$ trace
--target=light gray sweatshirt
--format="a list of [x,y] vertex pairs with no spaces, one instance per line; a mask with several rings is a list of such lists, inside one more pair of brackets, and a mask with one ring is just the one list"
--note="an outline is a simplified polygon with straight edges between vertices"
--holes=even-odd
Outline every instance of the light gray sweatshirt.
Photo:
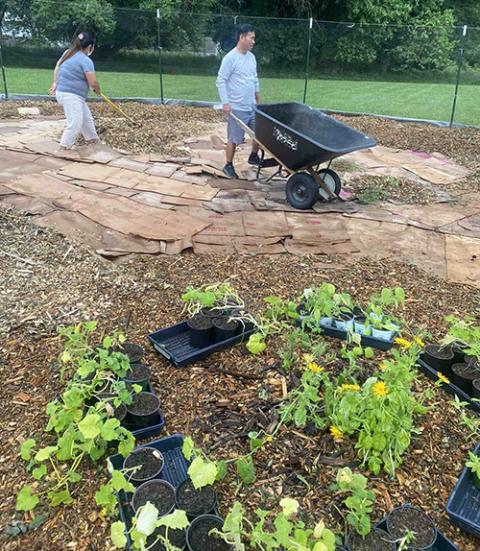
[[217,77],[216,84],[222,104],[229,104],[233,110],[246,111],[253,111],[255,104],[255,93],[259,91],[259,82],[257,74],[257,66],[255,57],[251,52],[241,53],[235,46],[223,59]]

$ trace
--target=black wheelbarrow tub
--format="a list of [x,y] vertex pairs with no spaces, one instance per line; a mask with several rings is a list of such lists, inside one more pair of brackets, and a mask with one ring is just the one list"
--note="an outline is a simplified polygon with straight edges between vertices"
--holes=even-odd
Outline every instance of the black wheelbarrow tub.
[[372,138],[325,114],[320,111],[303,104],[292,102],[290,103],[264,104],[256,106],[255,136],[264,147],[285,166],[292,171],[298,171],[320,163],[324,163],[351,152],[375,146],[376,142]]

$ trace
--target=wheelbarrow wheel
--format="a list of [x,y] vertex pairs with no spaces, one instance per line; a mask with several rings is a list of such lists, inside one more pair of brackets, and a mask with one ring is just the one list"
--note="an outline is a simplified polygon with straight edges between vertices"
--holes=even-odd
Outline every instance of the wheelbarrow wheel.
[[[328,168],[320,169],[317,173],[323,181],[328,188],[337,196],[341,193],[341,180],[337,173],[333,170]],[[319,192],[319,196],[320,200],[325,201],[331,200],[332,198],[325,190],[320,187]]]
[[319,196],[319,187],[312,176],[303,172],[293,174],[288,180],[286,187],[286,194],[287,202],[293,207],[302,210],[310,209],[317,201]]

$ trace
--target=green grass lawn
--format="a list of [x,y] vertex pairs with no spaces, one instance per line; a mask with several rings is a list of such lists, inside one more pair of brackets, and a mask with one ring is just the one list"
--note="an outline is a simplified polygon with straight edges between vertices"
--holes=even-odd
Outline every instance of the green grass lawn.
[[[454,92],[454,84],[432,83],[336,80],[325,80],[313,79],[308,82],[307,103],[312,106],[321,108],[438,120],[449,120]],[[160,97],[159,74],[106,72],[98,71],[98,77],[105,94],[113,96]],[[164,95],[168,98],[178,98],[194,100],[217,101],[215,78],[210,76],[174,75],[166,74],[164,78]],[[17,93],[46,93],[51,83],[52,71],[45,69],[9,68],[7,72],[8,89],[10,94]],[[267,102],[292,101],[302,101],[304,84],[303,79],[263,78],[261,82],[262,101]],[[480,126],[479,85],[460,85],[455,122]]]

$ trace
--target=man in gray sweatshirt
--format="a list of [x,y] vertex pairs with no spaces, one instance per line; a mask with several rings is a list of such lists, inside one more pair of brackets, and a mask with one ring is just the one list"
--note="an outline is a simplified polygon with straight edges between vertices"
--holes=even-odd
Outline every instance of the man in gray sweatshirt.
[[[251,51],[255,43],[255,33],[251,25],[245,24],[240,26],[238,33],[237,45],[223,59],[217,77],[216,84],[223,107],[223,111],[227,114],[233,113],[254,131],[255,119],[254,105],[260,102],[259,85],[256,60]],[[244,142],[244,130],[232,117],[228,115],[227,130],[226,164],[223,171],[228,178],[238,178],[233,165],[233,159],[237,145]],[[253,165],[261,163],[258,154],[259,145],[253,140],[251,153],[248,162]]]

